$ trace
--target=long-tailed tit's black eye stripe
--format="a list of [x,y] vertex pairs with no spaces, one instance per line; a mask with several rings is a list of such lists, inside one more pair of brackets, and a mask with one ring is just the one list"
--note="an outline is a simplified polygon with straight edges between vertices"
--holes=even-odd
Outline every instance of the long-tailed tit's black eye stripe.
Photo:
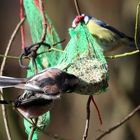
[[44,79],[38,81],[37,85],[41,87],[43,87],[47,85],[50,85],[48,86],[56,84],[56,80],[52,79],[54,78],[49,77],[48,78],[44,78]]

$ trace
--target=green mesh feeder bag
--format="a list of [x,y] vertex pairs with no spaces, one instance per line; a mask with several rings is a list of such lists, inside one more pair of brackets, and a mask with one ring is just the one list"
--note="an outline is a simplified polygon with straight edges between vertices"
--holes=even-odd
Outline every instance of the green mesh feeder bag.
[[[42,22],[42,18],[40,12],[34,2],[38,0],[23,0],[24,4],[25,12],[28,23],[30,30],[33,43],[39,43],[42,35],[43,27]],[[42,65],[45,69],[47,67],[51,67],[56,65],[62,52],[56,51],[47,52],[48,50],[48,48],[43,46],[41,46],[38,51],[38,53],[45,52],[46,50],[46,53],[44,53],[41,55],[39,55],[36,61],[39,63],[38,67],[41,67],[42,70]],[[51,45],[51,46],[56,43],[60,42],[59,36],[58,35],[49,17],[48,16],[46,11],[44,11],[46,20],[47,18],[46,25],[47,23],[46,36],[44,42],[45,42]],[[57,49],[62,49],[62,48],[61,44],[56,44],[58,45],[52,46]]]
[[[37,43],[40,42],[40,39],[42,35],[43,28],[42,21],[42,17],[40,13],[40,12],[35,4],[35,0],[24,0],[24,6],[26,17],[30,30],[33,43]],[[42,69],[49,67],[55,66],[57,63],[62,52],[56,51],[47,52],[45,51],[48,51],[48,48],[44,46],[41,46],[38,50],[38,52],[36,53],[42,53],[41,55],[38,56],[35,61],[37,66],[38,72],[42,71]],[[52,46],[54,44],[61,41],[60,40],[58,36],[58,35],[47,14],[45,10],[45,17],[47,20],[46,36],[44,41]],[[50,121],[50,113],[49,111],[47,112],[38,118],[37,127],[40,128],[35,130],[32,140],[36,140],[41,129],[43,132],[44,130],[48,125]],[[30,69],[27,72],[27,77],[30,77],[34,75],[34,68],[31,60],[29,63],[29,65]],[[32,124],[27,121],[24,118],[24,123],[26,131],[29,136],[30,133]],[[62,49],[61,43],[57,45],[55,45],[54,48],[61,49]],[[46,53],[43,53],[41,52],[45,52]]]
[[63,55],[59,61],[58,65],[56,66],[59,68],[65,70],[69,73],[73,74],[78,77],[79,77],[80,81],[80,83],[77,88],[75,92],[80,94],[87,95],[91,95],[99,93],[106,90],[105,89],[108,87],[108,66],[104,56],[100,48],[101,47],[97,45],[96,41],[90,33],[87,28],[85,24],[80,22],[76,28],[70,28],[69,31],[71,38],[64,51]]

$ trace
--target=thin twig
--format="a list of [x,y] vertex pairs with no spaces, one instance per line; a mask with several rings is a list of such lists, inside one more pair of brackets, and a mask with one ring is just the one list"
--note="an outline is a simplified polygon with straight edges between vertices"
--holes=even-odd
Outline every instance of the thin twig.
[[138,105],[134,110],[125,117],[119,122],[115,124],[115,125],[110,128],[106,130],[95,139],[96,140],[100,140],[105,136],[115,130],[126,122],[131,118],[139,111],[140,111],[140,105]]
[[139,19],[139,13],[140,1],[139,2],[137,6],[136,16],[135,27],[135,32],[134,37],[136,48],[136,49],[140,49],[138,47],[137,34],[138,36],[138,25],[139,21],[138,23]]
[[93,95],[92,97],[92,101],[94,105],[97,112],[100,123],[102,126],[103,123],[99,109],[95,101]]
[[125,53],[111,56],[106,56],[107,59],[114,59],[123,57],[130,56],[135,54],[140,53],[140,51],[139,50],[135,50],[135,51]]
[[137,6],[136,16],[135,27],[134,39],[136,48],[138,50],[130,52],[129,52],[122,54],[120,54],[112,56],[108,56],[105,58],[114,59],[128,56],[133,55],[140,52],[139,49],[137,38],[138,34],[138,30],[139,18],[139,14],[140,0]]
[[38,56],[45,53],[53,51],[61,52],[64,53],[64,50],[59,49],[55,48],[53,48],[49,49],[49,50],[38,53],[37,56]]
[[12,59],[19,59],[19,57],[15,56],[11,56],[7,55],[7,56],[0,54],[0,57],[4,58],[2,57],[4,57]]
[[81,15],[80,9],[79,5],[78,0],[74,0],[75,7],[78,15]]
[[[113,92],[112,96],[113,102],[116,106],[117,112],[118,110],[120,114],[119,115],[129,114],[131,111],[132,110],[135,108],[133,102],[131,98],[129,98],[129,97],[126,90],[120,86],[118,81],[116,79],[116,73],[113,72],[111,75],[112,79],[111,77],[112,80],[110,81],[111,83],[110,88],[110,92]],[[134,137],[136,140],[140,140],[139,129],[140,124],[140,120],[139,113],[135,114],[135,119],[130,119],[127,123],[127,124],[130,128]],[[115,100],[119,98],[120,98],[119,100]]]
[[31,128],[30,134],[29,135],[28,140],[32,140],[32,138],[36,129],[38,119],[34,119],[35,122],[34,123]]
[[92,99],[92,95],[90,95],[87,102],[87,109],[86,107],[87,111],[86,121],[85,128],[82,140],[86,140],[88,136],[89,125],[90,121],[90,104]]
[[46,23],[46,18],[44,13],[44,9],[42,0],[39,0],[40,13],[42,17],[42,27],[43,25],[42,35],[40,40],[42,43],[45,39],[46,33],[47,24]]
[[[6,49],[4,56],[7,56],[11,46],[13,42],[18,31],[20,27],[23,23],[25,19],[25,16],[17,25],[15,29],[14,30],[14,31],[11,36],[7,46]],[[1,76],[3,73],[4,68],[6,61],[6,57],[4,57],[4,58],[1,65],[0,74]]]
[[[7,56],[12,44],[19,29],[23,22],[24,22],[25,18],[23,18],[17,25],[12,34],[9,41],[5,51],[4,56]],[[11,134],[8,121],[6,108],[3,104],[2,106],[2,112],[4,123],[7,136],[8,140],[12,140]],[[4,74],[3,73],[7,58],[8,57],[4,57],[1,65],[0,71],[0,75]],[[4,98],[1,94],[1,99],[4,100]],[[3,91],[1,88],[1,92],[3,95]]]
[[[11,132],[10,129],[7,115],[7,110],[5,106],[6,105],[1,105],[2,110],[2,114],[4,123],[7,136],[8,140],[12,140]],[[3,95],[1,95],[1,100],[5,100],[4,99]],[[1,88],[1,93],[3,94],[3,92]]]
[[28,136],[28,140],[32,140],[33,135],[36,128],[33,126],[32,126],[29,137]]
[[[21,35],[21,39],[22,49],[26,48],[25,47],[25,35],[24,26],[22,24],[20,28]],[[24,11],[23,0],[20,0],[20,20],[22,20],[25,15],[24,13],[26,13]]]

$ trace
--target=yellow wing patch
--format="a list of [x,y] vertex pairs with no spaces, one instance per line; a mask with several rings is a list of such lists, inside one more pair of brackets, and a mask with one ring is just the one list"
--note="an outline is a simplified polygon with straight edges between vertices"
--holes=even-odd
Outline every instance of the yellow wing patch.
[[92,35],[99,39],[104,40],[107,42],[111,42],[110,41],[112,42],[116,40],[115,38],[115,34],[109,30],[106,29],[100,26],[95,23],[93,22],[95,21],[90,20],[92,21],[88,21],[90,22],[87,24],[88,31],[89,30]]

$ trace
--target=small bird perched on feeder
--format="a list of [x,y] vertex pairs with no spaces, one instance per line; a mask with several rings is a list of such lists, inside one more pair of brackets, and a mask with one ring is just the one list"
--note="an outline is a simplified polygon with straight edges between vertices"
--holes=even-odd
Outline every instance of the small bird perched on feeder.
[[[41,72],[29,78],[16,78],[10,77],[0,76],[0,88],[6,88],[11,87],[23,89],[26,91],[12,103],[23,116],[29,118],[35,118],[41,115],[49,110],[53,102],[53,100],[60,98],[61,94],[64,93],[73,91],[79,83],[79,79],[75,76],[71,74],[69,74],[59,69],[55,68],[47,68]],[[8,104],[12,102],[2,101],[0,103],[3,104]]]
[[71,74],[69,74],[59,69],[55,68],[48,68],[29,78],[17,78],[2,76],[0,76],[0,88],[5,88],[12,87],[26,90],[34,92],[37,92],[41,94],[47,99],[56,99],[60,97],[61,93],[66,92],[68,92],[74,89],[78,83],[79,79],[75,76]]
[[134,38],[130,37],[123,33],[111,26],[102,21],[90,16],[87,16],[83,14],[81,16],[77,16],[74,20],[72,24],[72,27],[75,28],[81,20],[82,21],[86,24],[86,25],[89,31],[93,36],[96,40],[97,44],[101,47],[103,51],[106,51],[111,50],[123,45],[124,46],[128,46],[135,47],[135,45]]

